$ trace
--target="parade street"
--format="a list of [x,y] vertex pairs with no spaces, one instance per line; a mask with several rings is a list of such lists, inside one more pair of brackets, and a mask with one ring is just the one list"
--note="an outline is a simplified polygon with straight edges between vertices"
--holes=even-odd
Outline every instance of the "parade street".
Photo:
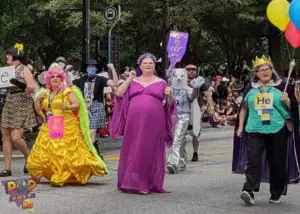
[[[146,195],[128,194],[120,193],[116,187],[118,159],[119,150],[104,149],[105,159],[109,167],[110,171],[108,175],[104,177],[93,177],[86,186],[75,186],[69,185],[59,188],[55,188],[49,185],[45,179],[42,184],[38,184],[34,191],[36,198],[32,199],[35,213],[44,214],[49,213],[54,214],[75,214],[83,213],[94,214],[98,213],[105,214],[183,214],[236,214],[251,213],[266,214],[293,213],[298,214],[300,209],[300,186],[293,185],[289,186],[287,197],[282,197],[282,204],[268,204],[269,197],[268,184],[262,184],[261,188],[261,192],[255,195],[256,204],[252,207],[245,206],[240,197],[241,189],[245,179],[244,175],[233,175],[231,171],[233,128],[207,128],[203,131],[200,152],[200,161],[195,163],[188,163],[186,171],[173,175],[167,174],[165,182],[165,189],[172,192],[167,194],[154,194]],[[0,194],[1,214],[17,213],[32,213],[18,208],[14,202],[9,202],[9,195],[6,195],[4,187],[0,187]],[[12,167],[13,175],[12,179],[26,178],[22,172],[24,163],[24,160],[20,158],[14,158]],[[190,138],[187,147],[189,158],[191,160],[192,150],[192,146]],[[1,168],[3,165],[3,158],[0,162]]]

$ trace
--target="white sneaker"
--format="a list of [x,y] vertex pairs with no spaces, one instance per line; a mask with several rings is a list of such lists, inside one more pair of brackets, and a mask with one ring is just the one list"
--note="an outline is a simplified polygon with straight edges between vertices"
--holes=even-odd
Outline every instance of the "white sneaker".
[[245,191],[243,191],[240,197],[241,197],[242,200],[248,205],[254,205],[254,197],[251,196],[249,192]]

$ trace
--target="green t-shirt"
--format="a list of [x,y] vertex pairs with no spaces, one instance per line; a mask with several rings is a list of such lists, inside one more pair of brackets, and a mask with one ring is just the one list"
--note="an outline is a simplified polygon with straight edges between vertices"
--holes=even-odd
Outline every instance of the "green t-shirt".
[[[281,101],[281,96],[282,92],[275,88],[271,86],[267,88],[266,93],[272,97],[273,97],[273,103],[268,101],[269,96],[262,96],[260,89],[256,88],[251,89],[248,93],[245,98],[245,102],[247,102],[248,106],[248,117],[246,127],[246,131],[249,133],[264,133],[262,134],[276,133],[284,127],[286,119],[290,119],[290,115],[287,108],[286,104]],[[257,103],[261,104],[263,99],[268,100],[264,103],[263,107]],[[267,124],[263,124],[263,120],[268,120]],[[264,107],[268,109],[258,110],[259,109],[264,108]]]

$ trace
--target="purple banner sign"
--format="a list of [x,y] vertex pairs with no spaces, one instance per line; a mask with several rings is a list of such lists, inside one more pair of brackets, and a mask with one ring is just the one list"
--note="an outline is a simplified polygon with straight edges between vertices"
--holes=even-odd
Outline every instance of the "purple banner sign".
[[176,63],[181,61],[186,51],[186,48],[188,40],[189,34],[184,32],[174,31],[170,31],[167,50],[168,50],[168,56],[170,60],[170,69],[174,68],[174,67]]

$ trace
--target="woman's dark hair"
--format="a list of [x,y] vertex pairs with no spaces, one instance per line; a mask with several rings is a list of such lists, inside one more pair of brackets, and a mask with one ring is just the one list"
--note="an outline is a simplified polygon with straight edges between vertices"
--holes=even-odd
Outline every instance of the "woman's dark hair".
[[125,69],[127,68],[123,67],[121,68],[120,69],[120,74],[122,74],[127,70]]
[[[252,79],[251,77],[251,82],[257,83],[259,80],[258,75],[257,77],[257,73],[262,66],[263,66],[265,65],[261,65],[257,67],[256,67],[253,72]],[[280,78],[277,73],[274,69],[272,65],[268,64],[267,64],[270,68],[272,71],[272,78],[273,82],[277,82]]]

